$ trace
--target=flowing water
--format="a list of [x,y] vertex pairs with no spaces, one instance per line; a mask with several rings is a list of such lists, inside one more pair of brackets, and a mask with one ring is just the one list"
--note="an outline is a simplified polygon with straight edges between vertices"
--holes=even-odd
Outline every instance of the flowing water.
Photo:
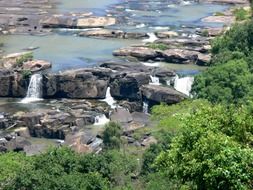
[[40,101],[42,100],[42,75],[40,74],[35,74],[31,76],[30,82],[28,88],[26,97],[20,102],[22,103],[30,103]]
[[112,108],[116,108],[117,104],[116,106],[116,101],[114,99],[111,95],[110,91],[110,87],[108,87],[106,93],[106,98],[104,100],[100,100],[105,102]]
[[194,77],[190,76],[179,78],[177,75],[175,78],[174,84],[174,88],[178,91],[188,96],[190,96],[190,93],[192,85],[194,81]]
[[[153,31],[162,30],[175,30],[181,32],[191,33],[193,28],[208,26],[221,26],[217,23],[211,24],[203,23],[201,19],[216,12],[221,12],[229,7],[224,5],[200,4],[194,3],[193,1],[171,0],[146,0],[144,1],[136,0],[62,0],[57,9],[57,13],[70,12],[85,12],[90,11],[97,15],[103,15],[110,14],[116,17],[119,21],[118,25],[110,27],[122,30],[144,32],[149,33],[150,38],[146,40],[152,41],[156,38]],[[0,37],[0,42],[5,43],[3,48],[5,54],[19,52],[26,48],[33,46],[34,47],[40,47],[33,52],[35,59],[43,59],[51,62],[53,66],[50,72],[55,72],[84,67],[90,67],[106,60],[119,59],[112,56],[112,51],[121,47],[129,46],[133,44],[144,43],[139,40],[101,39],[94,39],[76,36],[77,30],[69,30],[63,29],[61,30],[55,30],[52,35],[40,36],[19,35],[3,36]],[[42,101],[35,104],[17,104],[17,99],[0,99],[0,111],[27,110],[45,106]],[[144,63],[151,65],[159,65],[175,69],[180,74],[195,74],[203,68],[193,65],[180,65],[164,63]],[[177,88],[187,94],[189,92],[190,80],[180,79],[177,82]],[[112,106],[114,105],[113,100],[108,93],[105,101]],[[100,116],[97,123],[105,122],[107,118],[104,116]],[[153,82],[157,83],[157,79],[153,78]],[[144,106],[146,111],[147,106],[146,102]],[[186,84],[182,85],[183,80]]]

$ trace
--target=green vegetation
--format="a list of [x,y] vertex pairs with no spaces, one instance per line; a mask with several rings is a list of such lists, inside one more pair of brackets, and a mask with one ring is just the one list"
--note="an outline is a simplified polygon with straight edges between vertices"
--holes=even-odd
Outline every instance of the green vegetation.
[[213,15],[216,16],[225,16],[225,14],[221,12],[217,12]]
[[113,122],[111,122],[105,125],[105,129],[103,133],[103,141],[106,149],[107,148],[120,148],[121,139],[120,139],[122,132],[121,126],[117,123]]
[[32,75],[32,72],[29,70],[23,70],[21,71],[22,77],[23,79],[27,79],[31,77],[30,76]]
[[148,47],[152,49],[156,49],[164,51],[165,50],[169,49],[170,48],[166,45],[161,43],[151,43],[147,45],[149,46]]
[[251,16],[251,11],[244,8],[238,8],[234,10],[233,9],[233,13],[235,16],[237,21],[243,21],[249,19]]
[[213,56],[210,65],[211,67],[196,77],[192,88],[192,92],[195,98],[203,98],[208,100],[213,103],[238,104],[248,104],[248,102],[252,100],[253,70],[253,61],[252,57],[253,53],[253,26],[252,21],[248,21],[242,24],[237,24],[222,36],[215,39],[212,43],[212,50]]
[[23,64],[24,63],[33,59],[33,55],[30,51],[29,53],[27,53],[23,55],[19,58],[16,60],[16,62],[18,66],[22,66]]
[[[163,104],[152,107],[152,118],[156,126],[138,129],[130,134],[132,138],[139,141],[146,135],[151,135],[159,142],[148,147],[128,144],[124,141],[122,127],[117,123],[111,122],[106,125],[102,137],[104,144],[103,150],[98,154],[78,154],[65,147],[51,149],[44,153],[39,155],[28,157],[21,153],[8,152],[0,155],[0,189],[7,190],[42,190],[46,189],[77,190],[131,190],[135,189],[142,190],[219,190],[249,190],[253,189],[253,21],[248,21],[241,24],[237,24],[222,36],[215,39],[212,43],[212,59],[207,70],[196,76],[192,89],[195,99],[186,101],[170,106]],[[243,10],[239,9],[234,12],[238,20],[243,20],[249,17]],[[148,46],[154,49],[165,50],[169,46],[153,43]],[[31,73],[23,70],[23,78],[29,77]],[[32,58],[28,56],[21,59],[20,64]]]

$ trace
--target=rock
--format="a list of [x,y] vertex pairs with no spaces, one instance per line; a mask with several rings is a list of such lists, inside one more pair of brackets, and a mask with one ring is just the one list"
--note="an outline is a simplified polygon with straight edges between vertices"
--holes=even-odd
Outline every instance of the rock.
[[152,104],[159,104],[163,102],[169,104],[169,105],[172,104],[178,103],[182,101],[187,98],[185,95],[169,87],[165,87],[156,85],[145,85],[141,87],[141,90],[143,98],[147,100]]
[[129,32],[125,32],[120,30],[116,30],[102,29],[98,29],[94,30],[90,30],[79,33],[79,36],[93,37],[112,38],[130,39],[141,39],[146,38],[149,36],[145,33]]
[[22,137],[20,137],[16,136],[18,137],[14,138],[7,142],[6,146],[9,151],[23,151],[26,145],[27,146],[31,145],[31,143],[29,141]]
[[27,79],[23,79],[22,75],[19,74],[7,69],[0,69],[0,82],[1,80],[0,87],[0,97],[24,97],[26,94],[27,89],[29,84],[29,82]]
[[199,37],[197,38],[192,39],[188,38],[176,38],[164,39],[160,39],[156,41],[156,43],[160,43],[170,46],[177,47],[178,49],[186,47],[201,47],[205,45],[209,45],[209,43],[208,39],[201,37]]
[[118,50],[115,50],[113,53],[114,56],[131,56],[136,58],[142,61],[153,60],[158,56],[157,52],[153,49],[148,48],[144,47],[129,47],[127,48],[122,48]]
[[229,25],[235,22],[235,16],[210,16],[205,18],[204,19],[203,17],[202,22],[220,23],[224,23],[224,25]]
[[215,37],[218,36],[222,35],[226,30],[227,29],[221,28],[204,28],[206,29],[197,30],[197,33],[203,36]]
[[141,94],[139,89],[142,85],[150,83],[149,82],[149,75],[145,73],[137,72],[139,73],[122,73],[118,74],[113,77],[112,78],[110,82],[111,95],[116,99],[120,99],[139,100],[141,99]]
[[161,51],[162,58],[163,56],[167,62],[183,64],[181,63],[195,63],[198,59],[198,52],[194,51],[185,50],[181,49],[167,49],[169,50]]
[[209,54],[203,54],[199,53],[198,55],[198,59],[196,64],[201,65],[207,65],[210,61],[211,59],[211,55]]
[[32,70],[30,71],[35,72],[48,69],[51,68],[52,64],[46,61],[42,60],[33,60],[31,61],[25,62],[23,65],[23,69],[28,70]]
[[112,71],[108,69],[100,68],[99,69],[95,68],[96,69],[87,69],[70,71],[60,74],[49,74],[45,75],[44,83],[43,88],[43,93],[44,97],[49,98],[65,98],[88,99],[104,99],[105,97],[110,75]]
[[101,149],[102,144],[102,140],[98,138],[97,138],[93,135],[89,134],[85,132],[79,132],[75,134],[70,134],[67,136],[66,137],[64,144],[68,146],[72,149],[79,153],[87,153],[96,152]]
[[173,31],[160,31],[155,33],[158,38],[167,38],[178,37],[179,35],[177,32]]
[[133,121],[133,119],[129,111],[126,110],[121,108],[116,108],[111,114],[110,116],[110,120],[115,122],[124,123],[131,123],[129,122]]
[[117,24],[116,23],[116,19],[111,17],[91,17],[87,18],[81,18],[77,19],[77,28],[93,28],[109,26]]
[[128,110],[129,110],[130,113],[138,111],[136,112],[142,112],[143,108],[141,102],[139,101],[120,101],[119,104],[120,106]]
[[159,78],[159,82],[165,84],[166,84],[166,82],[172,78],[174,78],[176,75],[175,71],[172,70],[167,68],[155,67],[154,69],[153,67],[153,71],[152,69],[151,75]]
[[141,145],[147,147],[151,145],[152,144],[157,144],[157,140],[152,136],[149,137],[144,139],[141,143]]
[[79,36],[94,37],[113,38],[123,38],[124,32],[120,30],[116,30],[102,29],[98,29],[96,30],[90,30],[79,33]]
[[9,54],[5,56],[3,56],[3,64],[4,68],[8,69],[12,69],[18,67],[19,67],[18,63],[16,62],[24,56],[32,53],[30,52],[21,52],[19,53],[15,53]]
[[248,1],[246,0],[200,0],[200,2],[204,2],[215,3],[230,4],[234,4],[232,5],[239,4],[248,4]]
[[30,134],[28,127],[20,127],[22,128],[18,128],[14,130],[17,134],[17,135],[22,137],[27,138],[31,137]]

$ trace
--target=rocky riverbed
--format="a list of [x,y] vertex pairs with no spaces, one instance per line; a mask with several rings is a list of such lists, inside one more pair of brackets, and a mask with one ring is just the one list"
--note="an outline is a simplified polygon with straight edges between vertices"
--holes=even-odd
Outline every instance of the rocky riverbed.
[[[148,146],[157,140],[147,134],[137,140],[132,137],[132,132],[140,128],[153,126],[148,114],[151,107],[161,103],[174,104],[189,98],[191,85],[194,79],[188,73],[197,73],[209,63],[211,57],[210,52],[210,40],[226,31],[228,26],[233,23],[235,19],[230,6],[246,6],[246,1],[242,0],[234,1],[225,0],[205,1],[152,1],[148,0],[144,2],[137,1],[107,2],[97,7],[90,6],[89,2],[84,3],[84,8],[69,8],[69,4],[55,0],[35,1],[0,1],[0,30],[3,43],[1,48],[0,89],[0,151],[25,151],[28,155],[38,153],[47,148],[47,143],[36,143],[30,138],[59,139],[52,142],[56,146],[63,143],[79,152],[99,152],[102,147],[101,132],[104,124],[110,120],[121,123],[124,130],[124,137],[128,143],[137,146]],[[181,69],[175,69],[170,65],[177,65]],[[223,17],[214,12],[224,12]],[[191,14],[193,9],[197,14]],[[179,75],[186,72],[186,76]],[[67,5],[64,9],[58,8]],[[189,66],[197,69],[188,69]]]

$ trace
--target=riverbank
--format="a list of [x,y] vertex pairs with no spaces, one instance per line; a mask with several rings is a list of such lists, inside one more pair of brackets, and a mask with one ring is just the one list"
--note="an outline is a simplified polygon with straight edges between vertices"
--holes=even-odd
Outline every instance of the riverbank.
[[[27,142],[26,136],[40,137],[63,140],[69,135],[75,136],[80,130],[92,125],[100,125],[110,120],[120,122],[128,132],[151,125],[148,121],[148,111],[151,106],[164,102],[170,105],[186,99],[190,91],[193,78],[186,75],[199,71],[185,69],[186,77],[182,79],[178,76],[179,71],[161,68],[156,65],[170,63],[183,65],[208,65],[210,58],[210,39],[214,36],[219,35],[224,31],[224,27],[216,28],[225,24],[230,24],[234,21],[234,17],[231,13],[221,17],[217,15],[204,20],[201,15],[209,16],[212,8],[223,11],[227,6],[212,4],[199,4],[192,2],[188,5],[181,2],[175,3],[175,10],[168,5],[165,12],[162,8],[165,2],[158,4],[148,3],[144,5],[136,1],[121,4],[111,5],[106,15],[93,15],[89,13],[68,13],[57,14],[54,2],[51,7],[46,7],[47,13],[36,17],[36,21],[40,26],[35,29],[42,28],[43,35],[50,31],[55,34],[41,37],[35,37],[30,41],[41,39],[38,44],[33,43],[29,46],[19,43],[20,48],[30,48],[34,53],[36,59],[38,55],[46,56],[54,54],[50,59],[55,58],[60,54],[60,61],[56,65],[52,59],[52,70],[59,72],[53,73],[47,70],[39,74],[24,73],[24,62],[17,64],[21,57],[15,58],[10,68],[2,68],[0,78],[2,82],[0,86],[0,96],[8,98],[35,98],[40,103],[23,101],[29,105],[12,102],[19,110],[10,114],[6,113],[1,113],[1,128],[11,130],[6,134],[2,135],[4,143],[18,144],[22,141]],[[184,20],[181,15],[169,24],[163,19],[168,16],[166,11],[178,14],[185,10],[199,9],[209,7],[208,11]],[[102,144],[98,133],[86,136],[85,142],[91,143],[82,145],[90,147],[89,151],[97,151]],[[28,34],[36,34],[28,28],[34,25],[25,24],[25,29],[18,23],[14,24],[17,29],[8,31],[8,33],[19,34],[28,29]],[[14,36],[12,47],[8,44],[13,36],[8,36],[5,41],[7,48],[3,47],[8,53],[8,48],[16,47],[19,38],[27,39],[31,37]],[[86,57],[79,57],[80,63],[75,67],[76,59],[63,61],[73,55],[77,56],[81,55]],[[60,40],[65,40],[63,51],[59,51]],[[78,69],[84,66],[99,66],[94,68]],[[215,23],[214,28],[204,22],[206,21]],[[103,59],[109,55],[107,61],[98,59],[99,55]],[[58,38],[57,43],[52,44],[54,38]],[[62,58],[68,49],[70,53]],[[35,61],[36,69],[41,67]],[[24,143],[23,150],[30,143]],[[11,104],[7,103],[2,105],[7,107]],[[75,38],[74,45],[69,46]],[[38,48],[32,50],[31,45]],[[17,150],[14,146],[9,150]],[[133,144],[142,144],[142,142],[137,142]],[[93,150],[93,143],[97,145]],[[160,23],[155,22],[156,17]],[[132,47],[122,48],[126,45]],[[89,59],[90,53],[94,55]],[[27,4],[33,7],[35,4]],[[194,27],[200,27],[197,31]],[[8,62],[4,59],[4,65]],[[154,11],[158,9],[161,13]],[[79,99],[73,101],[68,99]],[[76,55],[76,50],[80,52]]]

